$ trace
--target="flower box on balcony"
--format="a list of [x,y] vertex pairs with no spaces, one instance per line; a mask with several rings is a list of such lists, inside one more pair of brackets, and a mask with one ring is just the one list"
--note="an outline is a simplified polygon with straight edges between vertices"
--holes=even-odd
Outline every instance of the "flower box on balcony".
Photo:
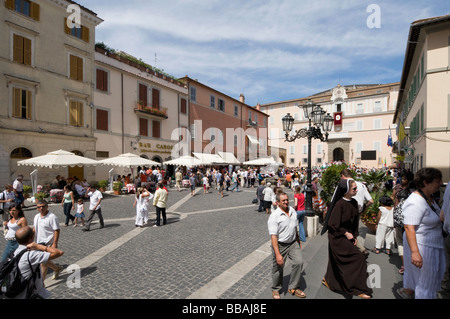
[[152,115],[159,117],[161,117],[167,119],[168,117],[167,112],[167,108],[156,108],[149,106],[144,106],[143,104],[139,103],[138,103],[136,108],[135,111],[142,112],[147,114]]

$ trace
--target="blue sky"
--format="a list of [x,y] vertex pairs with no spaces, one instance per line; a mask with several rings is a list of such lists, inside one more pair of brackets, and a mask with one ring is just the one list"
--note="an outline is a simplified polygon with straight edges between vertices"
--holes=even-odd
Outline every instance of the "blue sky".
[[[263,104],[308,96],[331,88],[337,85],[368,84],[380,84],[400,81],[410,24],[420,19],[450,14],[450,0],[340,0],[160,0],[75,0],[96,13],[104,22],[96,29],[96,42],[102,42],[115,49],[124,51],[176,77],[182,77],[186,75],[237,99],[244,93],[248,105]],[[368,21],[380,22],[380,28],[369,28]],[[368,10],[371,4],[375,4],[380,11]]]

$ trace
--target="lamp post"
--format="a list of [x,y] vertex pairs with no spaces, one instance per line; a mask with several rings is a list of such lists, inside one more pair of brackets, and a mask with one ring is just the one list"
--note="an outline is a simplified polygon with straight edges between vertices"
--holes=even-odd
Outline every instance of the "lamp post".
[[[296,130],[294,135],[290,134],[292,130],[294,122],[294,118],[289,113],[282,119],[286,142],[293,142],[299,138],[308,138],[308,159],[306,192],[305,205],[305,216],[314,216],[312,204],[312,195],[313,191],[312,188],[311,165],[311,142],[313,138],[321,140],[323,142],[327,142],[329,133],[332,129],[334,121],[333,117],[328,112],[328,114],[318,105],[309,100],[303,107],[302,105],[305,117],[309,120],[309,127]],[[322,128],[325,133],[323,135]]]

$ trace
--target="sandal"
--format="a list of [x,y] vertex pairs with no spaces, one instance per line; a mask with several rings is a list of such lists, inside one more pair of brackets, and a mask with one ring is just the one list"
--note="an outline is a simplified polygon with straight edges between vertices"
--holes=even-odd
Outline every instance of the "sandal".
[[281,299],[280,296],[279,291],[272,291],[272,295],[273,299]]
[[414,299],[413,294],[414,296],[414,293],[410,294],[407,293],[404,288],[399,288],[398,290],[397,288],[397,293],[401,298],[406,299]]
[[392,253],[390,249],[386,249],[385,252],[389,257]]
[[376,248],[375,248],[371,250],[373,253],[378,254],[380,253],[380,250]]
[[301,290],[297,288],[298,289],[288,289],[288,292],[300,298],[305,298],[306,296],[306,294]]
[[398,272],[399,272],[399,274],[403,275],[404,273],[404,266],[401,266],[401,267]]
[[331,289],[325,279],[324,277],[322,280],[322,284],[326,287],[331,290]]
[[364,293],[360,294],[356,296],[362,299],[371,299],[372,297]]

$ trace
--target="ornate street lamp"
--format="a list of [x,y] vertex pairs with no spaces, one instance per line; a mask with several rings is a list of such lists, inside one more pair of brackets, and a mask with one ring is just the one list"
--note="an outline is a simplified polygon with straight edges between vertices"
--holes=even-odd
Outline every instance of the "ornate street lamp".
[[285,137],[286,142],[293,142],[299,138],[308,138],[308,159],[306,192],[305,205],[305,216],[314,216],[314,213],[312,205],[313,190],[312,189],[311,166],[311,142],[313,138],[321,140],[323,142],[327,142],[329,133],[332,129],[334,121],[333,117],[328,112],[328,114],[318,105],[314,103],[309,99],[307,103],[302,106],[305,116],[309,121],[309,127],[296,130],[294,135],[291,134],[294,122],[294,118],[288,113],[282,120]]

